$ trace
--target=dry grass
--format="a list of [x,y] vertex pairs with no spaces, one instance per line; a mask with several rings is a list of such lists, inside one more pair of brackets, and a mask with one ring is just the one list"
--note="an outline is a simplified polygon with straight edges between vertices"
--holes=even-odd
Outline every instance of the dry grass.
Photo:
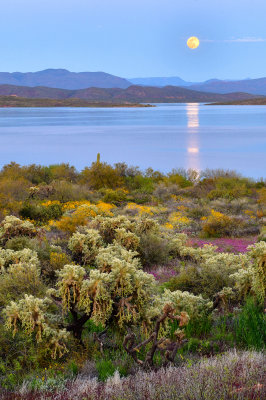
[[232,351],[223,355],[203,360],[193,365],[187,364],[181,367],[172,367],[165,369],[161,369],[156,372],[145,372],[140,371],[133,376],[125,378],[120,378],[118,372],[104,383],[98,382],[96,378],[77,377],[76,381],[70,382],[66,390],[59,392],[32,392],[28,390],[29,384],[25,382],[22,388],[15,394],[7,393],[0,395],[1,400],[99,400],[204,400],[225,400],[236,399],[261,400],[265,398],[266,394],[265,380],[266,376],[265,354],[256,352],[245,352],[239,353]]

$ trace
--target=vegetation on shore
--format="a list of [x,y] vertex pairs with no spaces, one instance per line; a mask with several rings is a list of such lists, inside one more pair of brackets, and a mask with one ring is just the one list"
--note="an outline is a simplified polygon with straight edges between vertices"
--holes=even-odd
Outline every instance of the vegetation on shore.
[[0,107],[37,107],[35,108],[44,107],[152,107],[152,105],[146,104],[141,104],[124,102],[112,103],[113,102],[89,101],[75,98],[67,99],[62,99],[34,98],[29,98],[19,97],[13,95],[9,96],[0,96]]
[[265,355],[266,233],[265,229],[266,183],[263,179],[257,181],[243,177],[232,171],[206,170],[199,175],[196,170],[174,170],[165,175],[150,168],[145,171],[119,163],[112,166],[101,161],[98,154],[97,162],[79,172],[69,164],[20,166],[14,162],[4,166],[0,172],[0,399],[71,399],[121,399],[126,400],[141,399],[200,398],[199,393],[208,391],[208,399],[263,399],[265,392]]
[[251,99],[239,100],[225,102],[221,102],[208,104],[209,105],[266,105],[266,97],[262,97],[262,96],[260,97]]

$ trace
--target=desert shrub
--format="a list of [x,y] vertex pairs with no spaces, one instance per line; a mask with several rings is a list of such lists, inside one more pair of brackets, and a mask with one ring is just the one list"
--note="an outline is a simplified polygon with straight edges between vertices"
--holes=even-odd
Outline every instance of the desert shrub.
[[151,202],[152,200],[152,195],[148,193],[144,192],[139,192],[141,191],[133,190],[128,197],[128,201],[135,202],[133,203],[140,204],[146,204]]
[[162,201],[165,201],[170,200],[172,195],[176,195],[179,193],[180,189],[180,188],[178,185],[174,184],[165,183],[160,182],[156,187],[153,193],[154,196]]
[[213,210],[211,210],[211,215],[206,218],[203,223],[202,230],[203,235],[207,237],[214,237],[233,236],[234,230],[239,228],[242,224],[240,220],[223,214]]
[[23,221],[18,218],[14,216],[7,216],[0,224],[0,243],[4,244],[10,239],[17,236],[24,236],[33,237],[37,235],[37,231],[32,223],[28,221]]
[[56,271],[62,269],[64,266],[65,265],[69,263],[70,261],[69,257],[64,253],[58,252],[51,252],[50,255],[50,264],[53,271]]
[[177,276],[173,277],[167,282],[163,286],[172,291],[180,290],[181,291],[187,291],[192,293],[196,295],[202,293],[202,284],[200,274],[196,266],[194,265],[186,265],[188,266],[182,268]]
[[169,260],[170,247],[169,240],[157,234],[152,232],[150,233],[140,234],[140,240],[139,251],[143,266],[149,266],[159,264],[167,263]]
[[17,201],[24,201],[28,196],[28,188],[30,187],[30,183],[22,177],[18,178],[12,177],[14,178],[5,178],[0,180],[0,194],[1,192],[0,198],[2,205],[6,207],[10,203]]
[[154,211],[155,211],[153,207],[140,205],[132,202],[126,205],[125,209],[126,213],[128,211],[137,211],[133,214],[136,215],[154,215]]
[[23,297],[25,292],[26,293],[36,296],[39,296],[43,294],[45,290],[45,288],[41,280],[40,274],[40,270],[35,264],[27,263],[17,263],[10,266],[7,271],[3,272],[0,276],[0,306],[6,305],[12,300],[16,301]]
[[27,219],[33,220],[40,223],[46,223],[50,220],[59,219],[63,214],[62,208],[60,204],[52,204],[47,206],[31,204],[30,203],[26,203],[21,209],[19,213],[22,218]]
[[219,177],[215,179],[215,189],[209,192],[208,197],[209,199],[213,199],[221,197],[229,199],[234,199],[247,196],[251,194],[251,188],[252,186],[248,179],[241,178],[227,177]]
[[87,202],[84,204],[78,205],[76,209],[72,213],[64,215],[60,220],[54,223],[57,228],[69,233],[72,233],[76,231],[77,227],[82,226],[89,224],[89,221],[98,215],[107,216],[112,216],[113,214],[111,211],[115,206],[111,204],[100,202],[97,205]]
[[116,169],[106,163],[102,163],[97,161],[98,162],[93,162],[90,168],[88,167],[84,168],[80,175],[81,182],[89,185],[93,189],[98,190],[102,188],[109,188],[114,189],[123,185],[123,178],[121,177]]
[[36,351],[36,347],[30,337],[21,332],[17,334],[15,338],[13,337],[11,332],[7,330],[3,327],[0,331],[0,397],[1,399],[1,394],[4,389],[9,390],[14,390],[21,384],[22,384],[26,374],[39,368],[39,362],[38,354]]
[[132,176],[126,178],[126,186],[132,191],[138,192],[141,193],[150,194],[153,192],[155,183],[151,177],[143,176],[139,174],[139,175]]
[[102,240],[100,235],[98,231],[94,229],[86,229],[83,233],[77,232],[73,234],[69,241],[68,246],[70,250],[71,250],[75,260],[79,262],[84,265],[85,264],[89,264],[94,263],[96,257],[99,251],[99,248],[103,245]]
[[114,189],[105,189],[103,192],[104,196],[103,197],[103,201],[107,203],[112,203],[118,205],[126,201],[127,197],[127,191],[126,191],[122,189],[112,190]]
[[[189,359],[180,367],[161,368],[156,371],[143,372],[142,370],[126,378],[121,378],[117,372],[105,382],[97,382],[94,377],[85,380],[83,376],[79,376],[63,391],[56,394],[57,400],[70,400],[74,398],[78,400],[88,399],[93,400],[147,400],[158,399],[162,400],[179,399],[200,399],[204,396],[207,400],[228,399],[240,400],[247,399],[255,399],[262,400],[265,396],[264,386],[265,374],[265,355],[261,352],[242,352],[230,351],[218,356],[204,358],[198,362],[194,362]],[[29,388],[25,396],[31,396],[31,400],[36,400],[41,397],[49,399],[49,393],[32,392]]]
[[262,188],[258,190],[258,202],[261,206],[265,206],[266,204],[266,188],[265,186],[263,187]]
[[79,209],[74,212],[70,214],[65,215],[58,221],[53,224],[56,228],[65,232],[72,233],[76,231],[77,227],[87,225],[85,224],[89,221],[87,220],[92,217],[92,211],[90,207],[81,206]]
[[65,180],[57,180],[51,182],[52,192],[50,196],[49,196],[53,201],[53,199],[59,201],[63,203],[70,201],[75,201],[83,199],[87,197],[87,195],[88,191],[83,188],[85,187],[80,187],[80,186]]
[[234,326],[236,341],[237,345],[247,348],[259,350],[265,348],[266,342],[266,317],[263,308],[262,304],[257,304],[254,298],[248,298],[240,313],[238,315],[235,321]]
[[65,180],[71,182],[75,182],[77,178],[77,172],[74,166],[70,166],[68,163],[63,163],[59,164],[49,165],[49,171],[52,180]]
[[188,178],[184,176],[177,172],[179,171],[175,170],[172,170],[172,172],[170,172],[165,180],[165,182],[172,184],[178,185],[179,187],[183,188],[191,186],[193,186],[193,183],[187,179]]
[[201,205],[196,205],[196,206],[189,208],[188,208],[187,212],[187,216],[192,219],[195,220],[193,219],[199,220],[203,217],[204,217],[208,216],[209,212],[208,208]]
[[32,244],[32,243],[34,239],[32,239],[26,236],[18,236],[8,240],[5,245],[5,248],[8,249],[16,251],[23,250],[24,248],[28,248],[32,250],[34,250]]
[[258,238],[258,241],[262,241],[266,242],[266,227],[262,227],[260,234]]
[[111,360],[107,359],[101,359],[96,363],[96,367],[98,374],[99,379],[100,381],[104,381],[109,377],[113,376],[115,372],[116,368]]

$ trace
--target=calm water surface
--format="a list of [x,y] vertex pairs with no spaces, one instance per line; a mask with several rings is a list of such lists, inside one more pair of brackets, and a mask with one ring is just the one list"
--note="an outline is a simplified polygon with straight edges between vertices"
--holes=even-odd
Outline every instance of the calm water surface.
[[94,161],[97,153],[101,152],[101,159],[110,163],[124,161],[131,165],[139,165],[142,169],[150,166],[165,171],[179,167],[200,169],[209,168],[219,168],[234,169],[246,175],[257,178],[266,175],[266,106],[209,106],[198,104],[161,104],[153,108],[14,108],[0,109],[0,167],[13,160],[23,165],[32,163],[45,164],[68,162],[80,169]]

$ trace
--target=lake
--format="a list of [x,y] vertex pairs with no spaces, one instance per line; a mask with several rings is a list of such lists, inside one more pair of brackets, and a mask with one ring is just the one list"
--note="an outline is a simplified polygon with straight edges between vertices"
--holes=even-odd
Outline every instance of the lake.
[[208,106],[201,104],[160,104],[151,108],[0,108],[0,167],[13,160],[21,164],[37,163],[46,165],[54,163],[68,162],[80,169],[94,161],[98,152],[100,152],[102,161],[112,163],[124,161],[131,165],[138,165],[143,169],[150,166],[165,172],[178,167],[195,169],[216,168],[233,169],[247,176],[258,178],[266,175],[266,106]]

